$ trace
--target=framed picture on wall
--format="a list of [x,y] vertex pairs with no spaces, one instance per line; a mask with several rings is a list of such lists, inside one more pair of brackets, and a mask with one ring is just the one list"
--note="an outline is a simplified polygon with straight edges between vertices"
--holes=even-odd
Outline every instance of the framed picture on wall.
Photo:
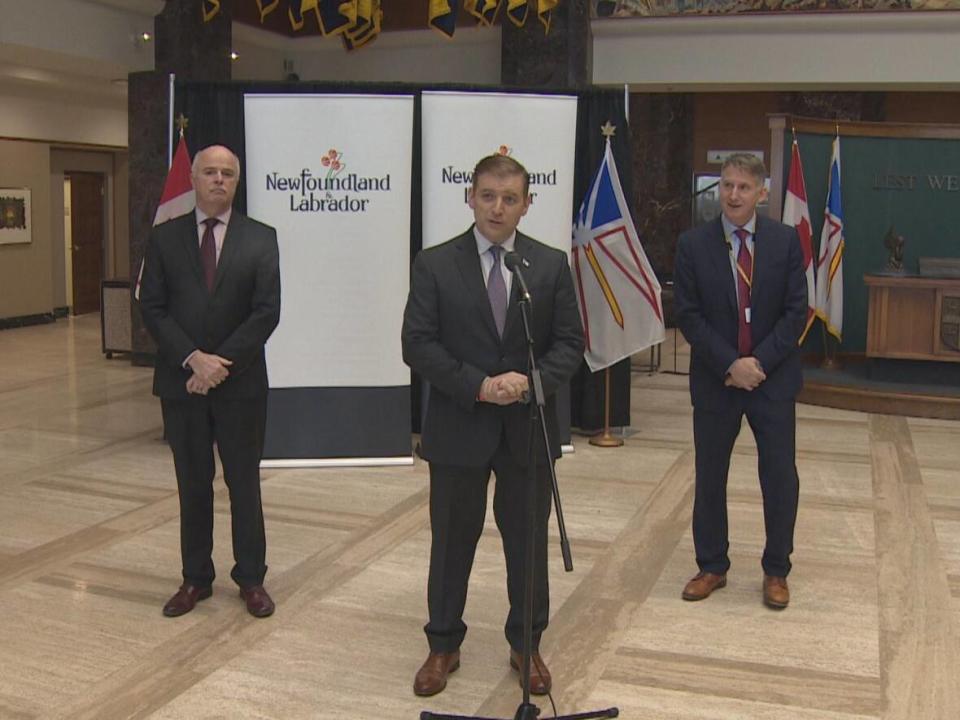
[[[720,215],[721,211],[719,196],[719,189],[720,175],[708,173],[694,173],[693,187],[692,212],[693,227],[714,219]],[[757,206],[757,215],[765,215],[769,200],[766,199]],[[769,193],[770,181],[768,177],[764,183]]]
[[32,239],[31,206],[31,190],[26,188],[0,188],[0,244],[30,243]]

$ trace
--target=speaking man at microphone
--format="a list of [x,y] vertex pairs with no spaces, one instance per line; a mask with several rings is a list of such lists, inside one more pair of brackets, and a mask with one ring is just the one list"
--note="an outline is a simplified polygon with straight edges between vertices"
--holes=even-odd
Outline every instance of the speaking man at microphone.
[[[508,156],[490,155],[476,164],[468,200],[475,222],[465,233],[419,253],[414,263],[402,331],[403,360],[431,386],[421,434],[421,456],[429,462],[432,541],[427,596],[429,656],[415,676],[413,692],[424,697],[444,690],[448,675],[460,667],[460,647],[468,628],[462,619],[475,549],[484,525],[490,471],[495,475],[494,514],[503,541],[510,608],[504,625],[511,667],[520,670],[522,646],[524,555],[528,510],[526,498],[530,420],[528,405],[527,348],[519,306],[523,288],[503,260],[511,252],[511,264],[521,270],[531,299],[531,332],[546,399],[547,432],[553,461],[560,453],[555,404],[556,391],[567,382],[579,364],[584,348],[583,332],[566,255],[517,231],[517,226],[530,207],[529,176],[523,165]],[[547,458],[539,434],[535,440],[537,497],[534,578],[533,654],[529,686],[535,695],[550,691],[551,676],[537,648],[549,616],[547,565],[547,526],[551,508],[551,486]]]

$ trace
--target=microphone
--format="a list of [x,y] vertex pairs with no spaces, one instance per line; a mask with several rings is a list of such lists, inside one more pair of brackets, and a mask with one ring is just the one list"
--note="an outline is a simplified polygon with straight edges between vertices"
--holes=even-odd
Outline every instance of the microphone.
[[519,282],[521,291],[521,300],[527,302],[531,302],[532,298],[519,266],[529,267],[529,262],[515,251],[504,253],[503,261],[506,268],[512,272]]

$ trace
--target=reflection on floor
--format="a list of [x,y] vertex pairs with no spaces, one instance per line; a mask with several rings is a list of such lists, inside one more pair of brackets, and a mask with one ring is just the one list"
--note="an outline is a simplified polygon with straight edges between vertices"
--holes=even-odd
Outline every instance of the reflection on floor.
[[[278,602],[277,615],[263,621],[246,616],[230,578],[229,518],[223,485],[218,477],[215,595],[182,619],[164,619],[159,608],[179,583],[177,502],[170,453],[161,441],[159,406],[150,395],[150,371],[99,355],[99,319],[86,317],[0,334],[0,718],[278,718],[415,718],[421,709],[512,718],[521,697],[501,629],[506,607],[503,560],[491,512],[474,567],[462,664],[445,692],[425,701],[411,694],[412,677],[427,652],[423,632],[428,541],[426,467],[265,471],[263,485],[268,536],[269,588]],[[752,436],[742,433],[732,462],[729,495],[732,565],[729,586],[703,603],[684,603],[678,595],[694,568],[690,528],[693,462],[689,400],[683,375],[634,373],[632,426],[622,449],[598,449],[577,438],[575,453],[558,464],[575,571],[564,574],[555,543],[551,549],[552,616],[542,649],[554,675],[554,696],[560,713],[617,705],[623,718],[951,719],[960,716],[960,447],[957,423],[799,406],[798,457],[802,488],[790,608],[777,614],[761,605],[759,560],[763,533]],[[672,370],[672,337],[661,366]]]

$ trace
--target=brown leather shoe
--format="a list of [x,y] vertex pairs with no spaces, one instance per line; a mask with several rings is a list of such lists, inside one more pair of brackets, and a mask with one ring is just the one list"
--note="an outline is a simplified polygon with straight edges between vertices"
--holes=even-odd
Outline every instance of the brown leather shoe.
[[241,597],[245,602],[247,611],[252,615],[259,618],[267,617],[273,614],[275,610],[275,604],[265,589],[261,584],[247,588],[240,588],[239,593]]
[[433,696],[446,688],[448,675],[456,671],[460,665],[460,654],[458,650],[451,653],[441,653],[431,652],[416,674],[413,686],[414,693],[419,696]]
[[786,608],[789,604],[790,596],[786,578],[776,576],[764,575],[763,584],[763,601],[766,606],[772,609],[781,610]]
[[[534,695],[545,695],[549,693],[552,687],[552,677],[548,669],[539,652],[534,651],[531,656],[529,683],[530,693]],[[523,661],[522,654],[511,649],[510,658],[510,666],[520,674]],[[521,687],[523,685],[521,676]]]
[[726,586],[726,574],[717,574],[706,572],[700,572],[688,582],[684,588],[682,594],[683,599],[689,601],[697,601],[705,599],[711,595],[713,591],[722,588]]
[[163,608],[163,615],[167,617],[177,617],[185,614],[193,610],[197,602],[209,598],[212,594],[212,588],[209,586],[201,587],[186,583],[183,583],[176,593],[167,601]]

